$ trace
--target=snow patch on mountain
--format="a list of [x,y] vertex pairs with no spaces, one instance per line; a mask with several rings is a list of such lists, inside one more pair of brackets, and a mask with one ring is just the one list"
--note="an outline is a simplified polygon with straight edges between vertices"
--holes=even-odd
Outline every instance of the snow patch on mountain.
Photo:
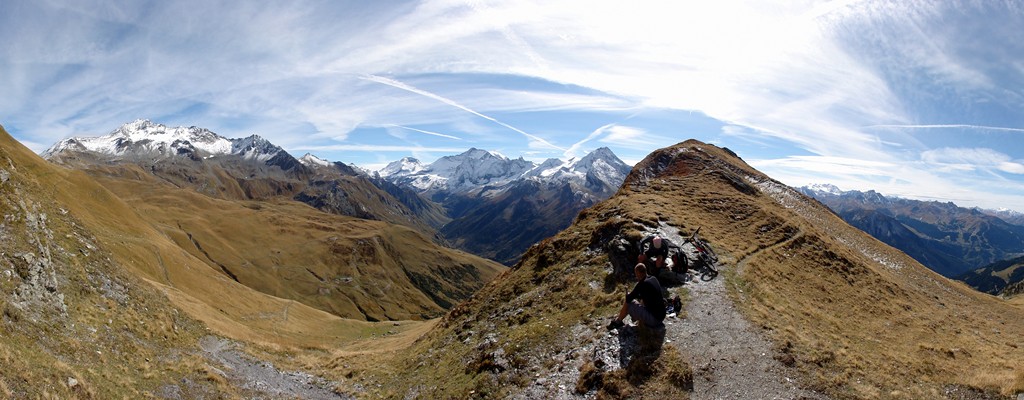
[[328,167],[332,165],[330,161],[320,158],[310,153],[307,153],[298,159],[301,163],[309,167]]
[[[230,152],[227,154],[235,154],[249,160],[257,160],[263,162],[267,161],[275,156],[284,150],[273,144],[267,140],[257,135],[253,135],[246,138],[238,139],[229,139],[232,145]],[[222,155],[225,153],[211,153],[217,155]]]
[[510,159],[498,153],[473,148],[461,154],[443,157],[428,165],[423,165],[419,160],[408,158],[393,162],[377,172],[383,178],[400,185],[408,185],[421,192],[449,191],[465,193],[487,187],[486,193],[492,195],[502,192],[501,188],[521,180],[533,180],[545,183],[568,183],[591,192],[599,192],[604,195],[620,186],[630,169],[607,148],[600,148],[580,159],[562,160],[551,158],[538,165],[522,158]]
[[380,176],[388,178],[395,178],[402,177],[419,173],[426,168],[418,159],[410,157],[406,157],[390,163],[378,172]]
[[249,160],[268,161],[284,150],[257,135],[239,139],[227,139],[207,129],[195,127],[169,127],[143,119],[139,119],[121,126],[105,136],[93,137],[74,137],[62,140],[43,153],[45,159],[66,151],[86,151],[118,157],[139,156],[159,156],[168,157],[191,154],[203,158],[225,155],[237,155]]
[[813,184],[803,187],[808,190],[820,193],[834,195],[841,195],[845,193],[836,186],[832,184]]

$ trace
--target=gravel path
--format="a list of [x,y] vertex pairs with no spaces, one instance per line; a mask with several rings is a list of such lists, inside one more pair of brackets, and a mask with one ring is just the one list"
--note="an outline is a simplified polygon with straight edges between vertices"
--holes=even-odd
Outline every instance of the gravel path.
[[321,378],[300,372],[289,372],[279,371],[271,363],[254,359],[235,347],[238,345],[229,340],[208,335],[200,340],[200,345],[206,358],[213,364],[217,364],[215,372],[221,375],[235,385],[251,392],[245,398],[261,399],[347,399],[331,388],[336,385]]
[[[824,395],[799,388],[795,380],[796,371],[789,369],[776,360],[771,343],[739,313],[727,293],[723,274],[709,281],[694,278],[683,286],[690,290],[685,319],[667,319],[666,341],[679,348],[684,355],[688,357],[694,373],[694,389],[691,399],[828,399]],[[675,243],[682,243],[682,239],[672,227],[663,226],[662,232]],[[684,250],[692,252],[693,248],[684,244]]]

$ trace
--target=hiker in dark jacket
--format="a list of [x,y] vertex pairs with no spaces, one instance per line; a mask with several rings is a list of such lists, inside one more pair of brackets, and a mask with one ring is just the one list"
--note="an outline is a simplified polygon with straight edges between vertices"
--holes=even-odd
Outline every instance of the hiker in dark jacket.
[[650,328],[662,328],[665,315],[665,305],[662,295],[662,289],[658,281],[655,277],[647,275],[646,266],[642,263],[638,263],[634,269],[638,282],[631,292],[627,295],[624,303],[618,315],[606,326],[610,330],[625,327],[623,320],[628,315],[643,326]]
[[[669,247],[673,245],[668,240],[656,235],[652,235],[644,238],[640,243],[640,247],[642,252],[639,258],[638,262],[645,262],[649,259],[654,261],[655,272],[665,267],[665,260],[669,254]],[[657,275],[657,272],[650,275]]]
[[[675,249],[676,253],[682,255],[682,250],[667,239],[661,237],[656,235],[652,235],[644,238],[640,243],[641,254],[638,257],[638,262],[651,266],[649,274],[657,278],[662,286],[683,284],[683,282],[675,273],[667,268],[665,259],[669,257],[670,249]],[[677,269],[681,268],[681,272],[685,272],[685,265],[673,265]],[[653,265],[647,263],[650,259]],[[680,260],[677,256],[674,261]]]

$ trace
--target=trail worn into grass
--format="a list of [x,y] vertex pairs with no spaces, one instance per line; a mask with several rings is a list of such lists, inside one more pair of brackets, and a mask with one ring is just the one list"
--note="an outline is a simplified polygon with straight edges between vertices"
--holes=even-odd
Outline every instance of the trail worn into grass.
[[[796,380],[797,372],[777,361],[770,342],[740,314],[727,292],[724,274],[708,281],[699,279],[691,280],[684,285],[689,293],[685,319],[667,319],[666,340],[680,349],[689,360],[693,369],[693,399],[828,399],[824,395],[800,388]],[[669,231],[668,237],[676,243],[683,243],[679,235]],[[694,249],[687,244],[683,246],[684,250],[693,253]]]
[[349,398],[338,393],[333,389],[339,384],[301,372],[288,372],[279,370],[271,363],[255,359],[237,348],[238,344],[229,340],[207,335],[199,342],[206,358],[214,364],[212,372],[219,375],[244,391],[252,398],[290,398],[313,399],[344,399]]

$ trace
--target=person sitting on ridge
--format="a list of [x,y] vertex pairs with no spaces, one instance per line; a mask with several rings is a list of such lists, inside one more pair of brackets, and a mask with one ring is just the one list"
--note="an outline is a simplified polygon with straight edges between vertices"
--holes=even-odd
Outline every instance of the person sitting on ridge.
[[[640,243],[641,254],[638,257],[638,262],[647,265],[649,259],[654,262],[649,275],[656,277],[662,285],[666,285],[681,284],[682,282],[675,274],[666,267],[666,258],[668,258],[670,253],[670,248],[675,247],[679,253],[681,249],[674,245],[668,240],[656,235],[651,235],[644,238]],[[675,266],[683,268],[682,272],[685,272],[685,266]]]
[[653,276],[648,276],[646,266],[642,263],[638,263],[633,270],[638,282],[631,292],[626,296],[624,303],[617,316],[607,326],[608,330],[618,329],[625,326],[623,321],[626,315],[630,316],[632,320],[639,322],[642,326],[650,328],[662,328],[665,315],[665,304],[662,295],[662,289],[657,279]]

